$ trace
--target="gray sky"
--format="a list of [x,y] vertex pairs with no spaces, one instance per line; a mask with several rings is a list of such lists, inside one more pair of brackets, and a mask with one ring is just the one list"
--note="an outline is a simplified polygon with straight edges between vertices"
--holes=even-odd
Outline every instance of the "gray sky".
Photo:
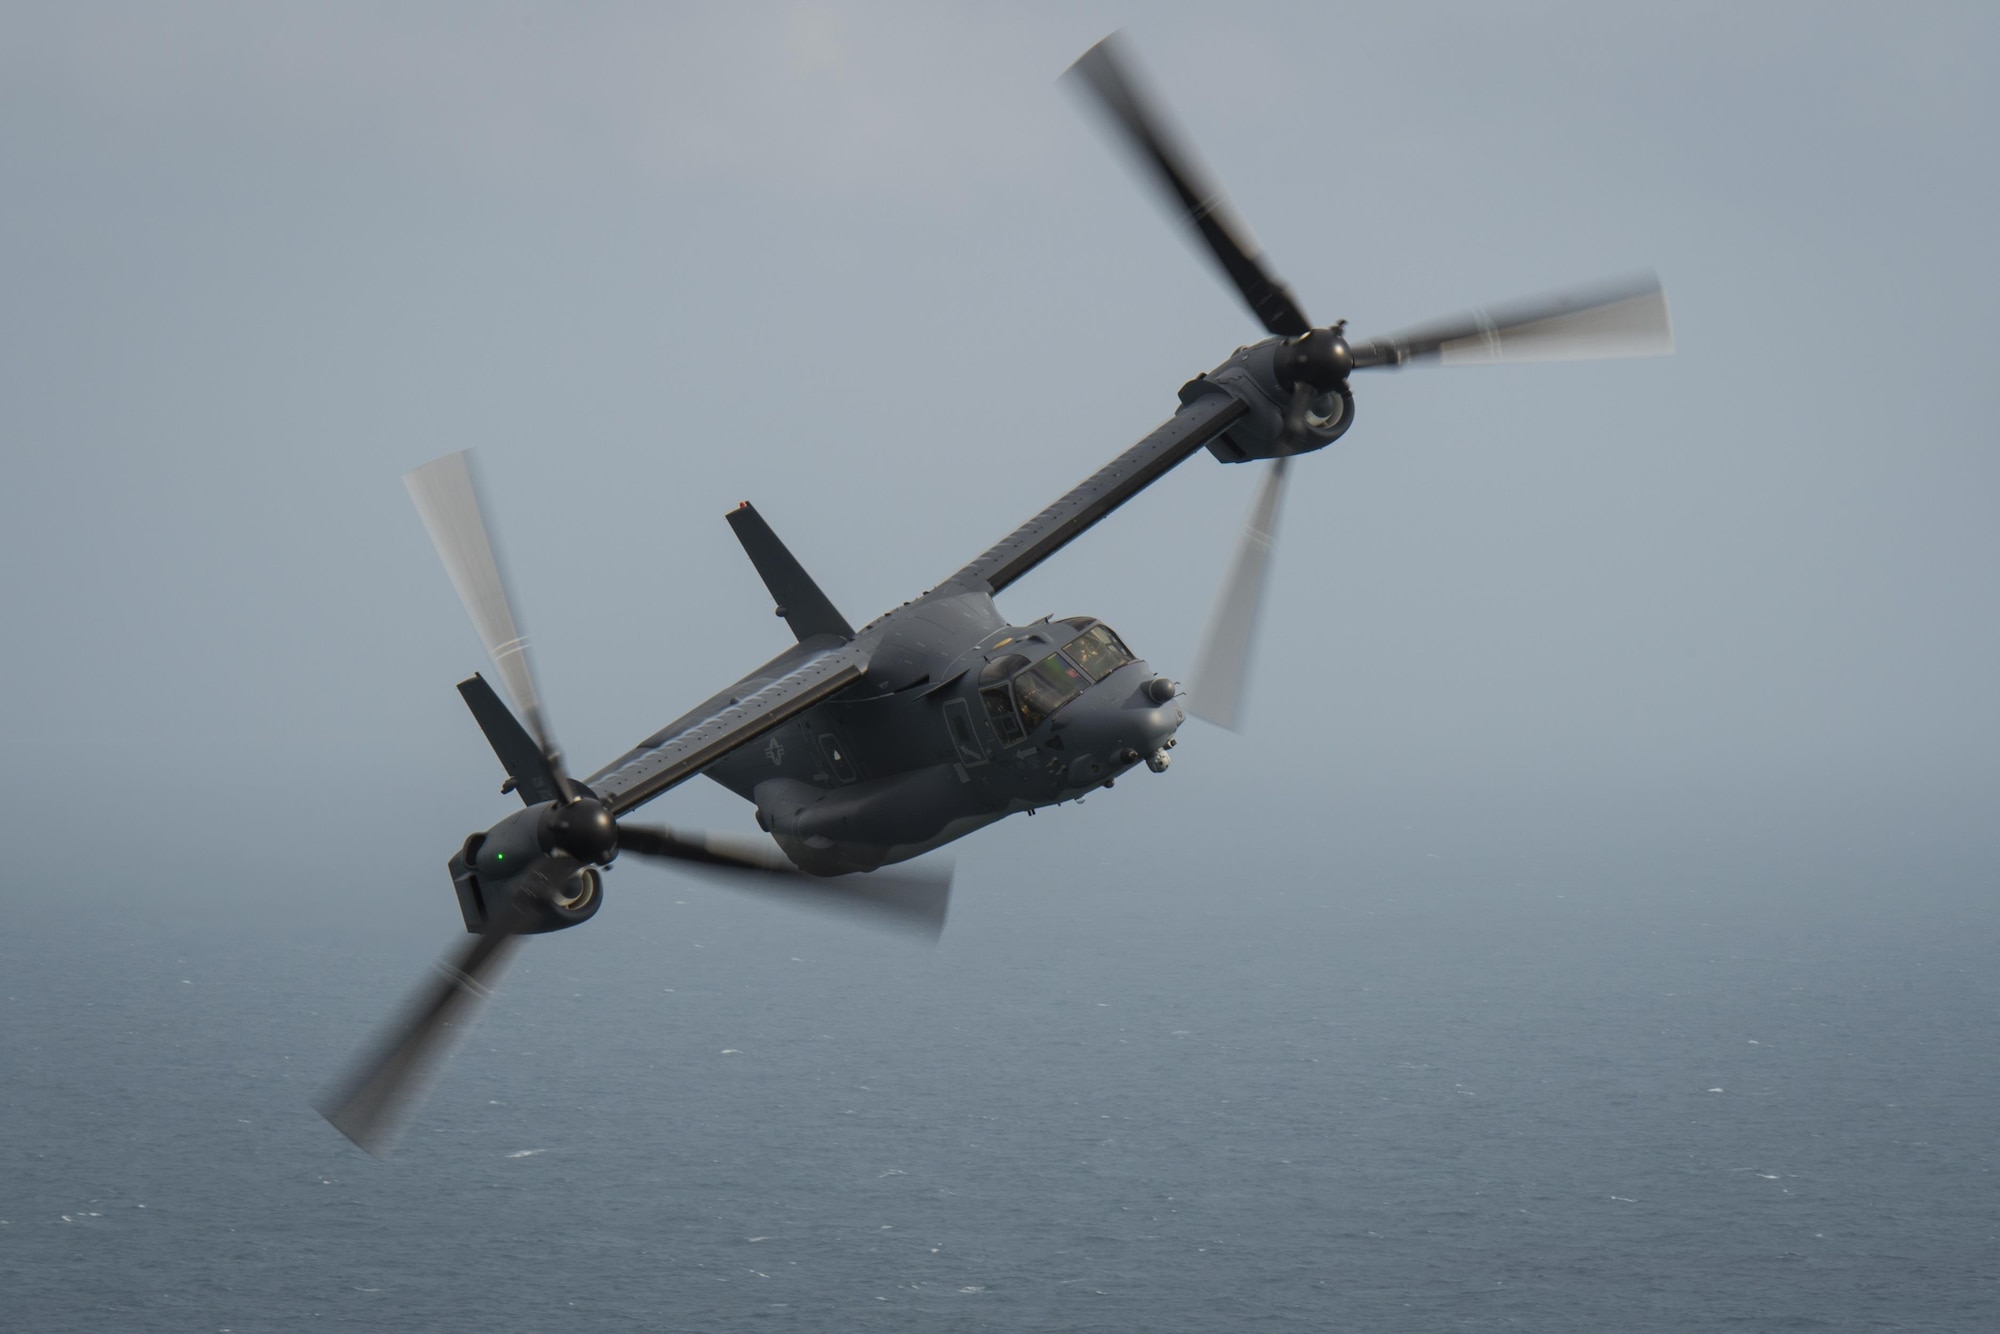
[[[1990,868],[2000,749],[1994,214],[2000,18],[1990,6],[1239,6],[1222,25],[1213,6],[272,7],[10,6],[0,13],[0,406],[9,471],[0,498],[7,650],[5,824],[28,886],[189,865],[208,890],[421,895],[426,924],[453,921],[440,864],[458,837],[502,814],[497,769],[450,687],[483,661],[397,478],[439,452],[476,445],[560,736],[587,769],[782,646],[785,632],[720,516],[749,497],[857,623],[928,586],[1170,413],[1175,388],[1257,331],[1054,77],[1095,38],[1121,24],[1309,313],[1369,333],[1511,296],[1653,266],[1672,299],[1681,352],[1669,361],[1421,372],[1368,378],[1349,437],[1300,466],[1286,516],[1246,736],[1187,728],[1172,774],[959,845],[962,884],[1000,892],[1010,860],[1042,853],[1279,870],[1428,855],[1522,872],[1581,864],[1629,876],[1704,848],[1712,866]],[[1183,674],[1257,478],[1200,457],[1003,598],[1011,615],[1100,613],[1160,669]],[[748,807],[704,786],[667,800],[666,817],[747,829]]]

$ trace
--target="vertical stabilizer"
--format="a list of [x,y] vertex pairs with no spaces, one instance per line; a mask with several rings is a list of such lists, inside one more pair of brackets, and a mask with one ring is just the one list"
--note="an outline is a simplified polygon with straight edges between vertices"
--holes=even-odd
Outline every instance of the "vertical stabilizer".
[[756,510],[746,501],[725,516],[777,604],[777,614],[783,617],[800,641],[816,636],[833,635],[843,640],[852,640],[855,632]]
[[476,675],[458,684],[458,689],[510,778],[512,789],[518,791],[525,805],[532,805],[557,799],[559,791],[550,762],[529,734],[481,675]]

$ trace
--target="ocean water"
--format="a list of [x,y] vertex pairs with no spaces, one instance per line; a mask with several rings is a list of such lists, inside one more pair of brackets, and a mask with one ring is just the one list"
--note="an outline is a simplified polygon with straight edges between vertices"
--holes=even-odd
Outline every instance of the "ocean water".
[[2000,1329],[2000,1076],[1994,1068],[2000,914],[1977,885],[1482,884],[1476,870],[1426,880],[1149,883],[1105,863],[1055,855],[1003,877],[981,856],[963,860],[952,928],[935,951],[645,872],[621,871],[595,924],[530,944],[393,1159],[367,1159],[314,1115],[307,1102],[443,943],[449,892],[439,883],[414,924],[291,914],[273,902],[203,906],[200,894],[16,896],[0,959],[0,1328],[11,1330],[1691,1330]]

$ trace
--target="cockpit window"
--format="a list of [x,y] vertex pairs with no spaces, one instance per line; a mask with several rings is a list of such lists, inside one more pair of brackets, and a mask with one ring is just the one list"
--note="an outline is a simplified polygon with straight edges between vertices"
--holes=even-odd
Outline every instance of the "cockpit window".
[[978,679],[983,709],[1002,745],[1012,745],[1023,739],[1025,734],[1008,681],[1013,674],[1029,664],[1029,659],[1017,652],[994,657],[982,668]]
[[988,662],[981,671],[978,680],[982,688],[1004,682],[1017,671],[1029,663],[1029,659],[1017,652],[997,657]]
[[1091,681],[1059,653],[1050,655],[1016,677],[1014,685],[1022,720],[1030,732],[1083,690]]
[[1091,682],[1101,681],[1117,669],[1134,661],[1134,657],[1114,633],[1106,626],[1100,624],[1092,627],[1065,646],[1064,653],[1081,667]]
[[1008,686],[1004,682],[1000,685],[985,688],[980,693],[986,715],[1003,745],[1011,745],[1021,740],[1025,734]]
[[1014,745],[1090,686],[1135,659],[1113,631],[1092,621],[1080,619],[1067,623],[1082,630],[1061,652],[1052,653],[1033,663],[1024,655],[1009,653],[991,659],[978,675],[983,712],[1003,745]]

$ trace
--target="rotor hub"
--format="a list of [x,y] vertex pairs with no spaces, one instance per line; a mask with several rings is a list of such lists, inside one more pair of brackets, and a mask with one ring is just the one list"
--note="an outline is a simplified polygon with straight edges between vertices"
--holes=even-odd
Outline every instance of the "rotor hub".
[[1344,384],[1355,363],[1352,351],[1344,335],[1344,321],[1326,329],[1313,329],[1281,345],[1274,356],[1273,372],[1280,387],[1289,391],[1301,382],[1323,392],[1334,391]]
[[544,820],[541,840],[547,850],[560,851],[587,865],[605,864],[615,857],[618,845],[617,828],[611,814],[593,797],[582,797],[570,804],[553,806]]

